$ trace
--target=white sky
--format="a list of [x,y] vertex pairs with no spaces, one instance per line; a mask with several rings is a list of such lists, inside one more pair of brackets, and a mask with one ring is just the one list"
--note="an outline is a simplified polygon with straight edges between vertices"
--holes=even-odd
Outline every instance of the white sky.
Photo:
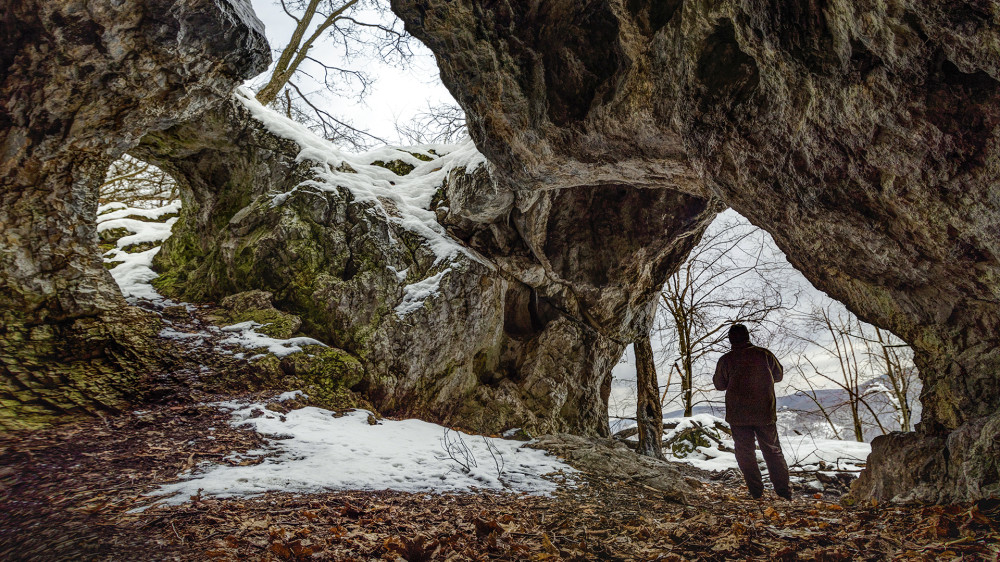
[[[377,58],[359,58],[346,64],[355,68],[360,68],[376,78],[370,93],[362,103],[355,98],[326,96],[322,106],[335,115],[346,117],[352,125],[392,142],[398,140],[394,125],[397,119],[404,123],[417,113],[427,109],[428,104],[456,103],[440,80],[438,68],[432,53],[419,41],[412,39],[410,44],[415,56],[402,69],[387,64]],[[265,26],[267,37],[273,50],[281,48],[286,44],[294,29],[295,22],[289,18],[275,0],[251,0],[254,9]],[[318,44],[310,54],[325,61],[324,52],[329,56],[334,52],[330,47]],[[262,82],[258,79],[249,81],[248,85],[255,89]]]

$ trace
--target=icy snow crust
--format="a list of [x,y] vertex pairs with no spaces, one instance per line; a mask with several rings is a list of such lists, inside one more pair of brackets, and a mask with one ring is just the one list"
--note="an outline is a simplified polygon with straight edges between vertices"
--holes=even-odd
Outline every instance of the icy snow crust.
[[[248,426],[265,436],[272,436],[265,448],[230,457],[235,459],[265,455],[263,463],[246,466],[204,464],[183,475],[181,481],[165,485],[150,495],[167,496],[162,503],[173,505],[184,503],[196,495],[221,497],[252,496],[271,491],[310,493],[337,490],[394,490],[410,492],[467,492],[475,489],[511,491],[545,495],[554,491],[558,485],[540,475],[559,473],[570,476],[576,471],[555,457],[542,451],[523,447],[520,441],[465,435],[460,435],[477,463],[467,472],[446,455],[442,440],[446,427],[414,419],[398,421],[383,420],[376,425],[369,425],[369,411],[356,410],[340,416],[330,411],[313,407],[298,409],[283,415],[268,410],[261,404],[222,402],[215,405],[232,410],[233,426]],[[499,474],[485,440],[495,445],[503,464],[503,473]],[[288,392],[280,398],[294,398]]]

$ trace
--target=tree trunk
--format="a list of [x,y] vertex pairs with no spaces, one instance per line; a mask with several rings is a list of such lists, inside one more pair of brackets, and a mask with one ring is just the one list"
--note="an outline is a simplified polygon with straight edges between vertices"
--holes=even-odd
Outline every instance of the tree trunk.
[[662,410],[659,398],[659,392],[651,344],[648,336],[633,343],[635,352],[637,369],[637,395],[638,399],[637,410],[637,418],[639,433],[639,445],[638,452],[643,455],[663,460],[662,445]]

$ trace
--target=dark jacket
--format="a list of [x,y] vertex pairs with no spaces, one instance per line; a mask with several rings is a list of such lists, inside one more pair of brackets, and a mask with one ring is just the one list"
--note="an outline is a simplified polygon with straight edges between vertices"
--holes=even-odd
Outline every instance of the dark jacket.
[[715,389],[726,391],[726,421],[731,425],[768,425],[776,422],[776,412],[774,384],[782,380],[783,370],[775,356],[765,348],[754,346],[748,342],[741,342],[733,345],[732,350],[722,356],[718,363],[714,377]]

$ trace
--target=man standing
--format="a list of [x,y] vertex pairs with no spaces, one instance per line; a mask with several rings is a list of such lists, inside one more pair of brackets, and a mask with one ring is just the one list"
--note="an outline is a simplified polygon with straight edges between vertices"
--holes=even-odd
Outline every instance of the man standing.
[[733,324],[728,333],[731,351],[722,356],[717,365],[714,379],[715,389],[726,391],[726,420],[730,425],[735,444],[735,455],[751,496],[756,499],[763,495],[764,488],[755,453],[755,438],[759,443],[775,492],[787,501],[791,499],[788,470],[778,439],[776,424],[776,403],[773,384],[782,380],[783,370],[779,362],[769,350],[751,344],[748,330],[743,324]]

